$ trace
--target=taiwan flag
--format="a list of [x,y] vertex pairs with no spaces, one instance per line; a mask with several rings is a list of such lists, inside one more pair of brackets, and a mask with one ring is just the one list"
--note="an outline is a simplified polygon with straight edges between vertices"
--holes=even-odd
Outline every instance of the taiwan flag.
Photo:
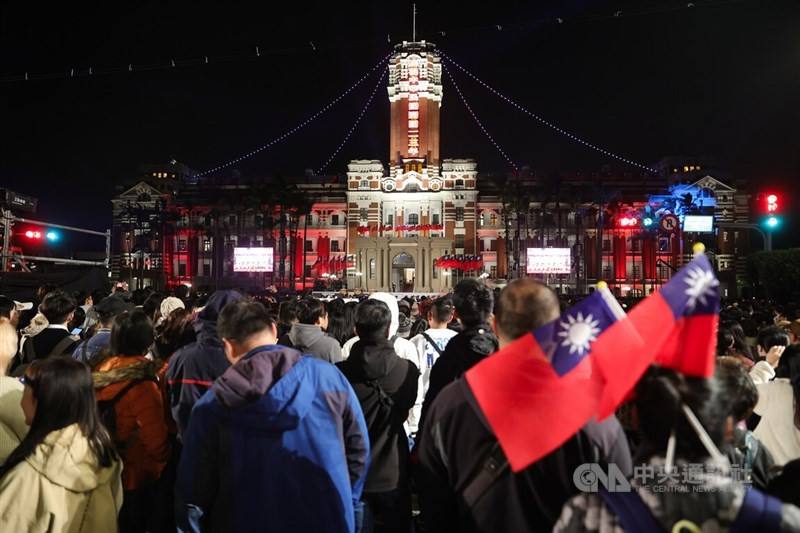
[[710,377],[714,373],[716,339],[720,306],[719,283],[705,254],[698,254],[692,261],[678,272],[656,293],[650,295],[632,309],[627,319],[647,345],[645,350],[633,350],[626,346],[619,350],[594,353],[594,370],[602,374],[605,384],[597,416],[602,419],[611,414],[631,390],[650,364],[654,363],[680,372],[687,376]]
[[597,351],[608,352],[610,357],[621,345],[640,350],[644,348],[636,332],[630,326],[624,312],[607,288],[601,288],[584,300],[564,313],[556,320],[518,339],[476,365],[466,373],[466,381],[506,456],[513,471],[519,471],[561,446],[596,414],[602,394],[602,377],[594,370],[591,355]]

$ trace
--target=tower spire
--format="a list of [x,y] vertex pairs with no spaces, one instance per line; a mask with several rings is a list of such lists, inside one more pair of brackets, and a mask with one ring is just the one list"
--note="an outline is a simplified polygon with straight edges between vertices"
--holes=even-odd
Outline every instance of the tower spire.
[[416,3],[412,4],[412,42],[416,42],[416,14],[417,16]]

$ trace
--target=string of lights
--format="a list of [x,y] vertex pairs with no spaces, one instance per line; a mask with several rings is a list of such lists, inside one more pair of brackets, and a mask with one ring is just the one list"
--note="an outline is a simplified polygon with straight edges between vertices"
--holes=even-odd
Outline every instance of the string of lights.
[[552,122],[533,112],[495,89],[443,52],[441,52],[443,58],[456,67],[493,94],[502,100],[534,119],[543,125],[572,140],[584,146],[607,156],[651,173],[657,174],[658,171],[644,164],[635,161],[599,146],[575,134],[560,127]]
[[378,90],[382,85],[389,69],[385,69],[377,81],[377,82],[363,107],[341,142],[337,147],[330,155],[324,163],[315,173],[319,175],[323,173],[349,140],[370,106]]
[[[92,65],[70,66],[58,71],[42,72],[32,68],[12,74],[0,74],[0,84],[9,83],[67,79],[94,78],[99,76],[181,68],[255,60],[264,57],[298,54],[313,54],[327,49],[358,48],[370,47],[376,44],[375,39],[364,39],[324,41],[314,39],[292,46],[271,48],[255,46],[246,52],[217,54],[206,54],[182,58],[166,56],[163,60],[146,63],[127,62],[112,66],[106,65]],[[467,36],[471,40],[475,38],[477,32],[485,31],[494,33],[583,24],[659,15],[684,10],[698,10],[702,8],[717,8],[735,5],[747,5],[749,0],[707,0],[628,10],[613,10],[606,13],[574,16],[568,13],[555,16],[517,17],[513,22],[497,21],[483,24],[442,27],[425,32],[422,37],[439,41],[461,35]],[[387,33],[386,42],[390,44],[405,37]]]
[[344,97],[355,89],[378,69],[385,64],[391,54],[386,54],[379,62],[347,89],[306,119],[268,142],[254,149],[226,162],[198,173],[193,176],[195,178],[205,176],[231,166],[255,155],[279,143],[306,126],[323,114],[340,101]]
[[466,108],[479,128],[513,169],[517,171],[518,167],[497,142],[484,126],[466,99],[460,88],[456,82],[449,69],[443,64],[444,71],[461,99]]

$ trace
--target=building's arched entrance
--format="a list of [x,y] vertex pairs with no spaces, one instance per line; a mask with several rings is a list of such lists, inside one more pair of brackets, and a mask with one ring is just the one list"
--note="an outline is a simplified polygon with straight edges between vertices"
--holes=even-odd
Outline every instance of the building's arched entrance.
[[392,261],[391,286],[393,292],[413,292],[414,288],[415,272],[415,263],[413,257],[407,253],[403,252],[395,256]]

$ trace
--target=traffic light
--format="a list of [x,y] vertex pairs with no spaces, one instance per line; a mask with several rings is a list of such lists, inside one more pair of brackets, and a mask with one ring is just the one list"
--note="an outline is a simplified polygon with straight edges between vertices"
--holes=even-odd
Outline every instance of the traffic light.
[[624,228],[632,228],[637,227],[639,222],[637,218],[630,216],[624,216],[618,219],[618,223],[619,227]]
[[762,214],[763,212],[762,225],[768,230],[775,230],[781,225],[782,199],[779,195],[773,192],[760,194]]
[[654,219],[651,217],[646,217],[642,219],[642,225],[646,228],[647,228],[651,227],[654,223]]
[[61,239],[61,233],[52,229],[31,228],[24,231],[24,236],[28,239],[36,241],[46,241],[51,243],[55,243]]

